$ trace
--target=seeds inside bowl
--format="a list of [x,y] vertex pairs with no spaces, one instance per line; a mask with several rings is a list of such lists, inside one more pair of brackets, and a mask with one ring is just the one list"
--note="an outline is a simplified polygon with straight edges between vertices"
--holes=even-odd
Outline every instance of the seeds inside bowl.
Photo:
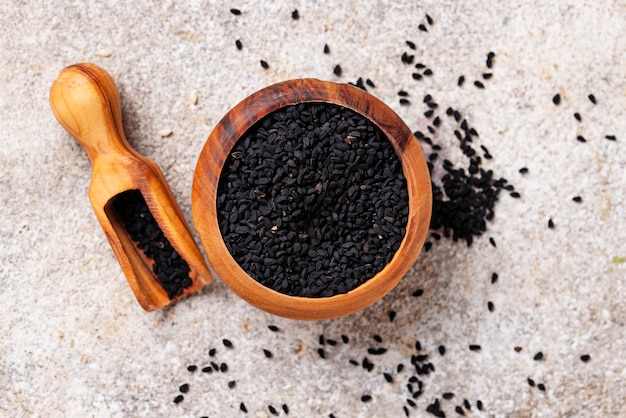
[[404,237],[409,211],[407,186],[400,161],[385,134],[373,123],[361,115],[345,107],[328,103],[304,103],[280,108],[261,119],[241,137],[232,149],[222,169],[217,196],[217,212],[220,231],[227,249],[246,273],[263,285],[286,295],[308,297],[326,297],[349,292],[379,273],[390,262]]

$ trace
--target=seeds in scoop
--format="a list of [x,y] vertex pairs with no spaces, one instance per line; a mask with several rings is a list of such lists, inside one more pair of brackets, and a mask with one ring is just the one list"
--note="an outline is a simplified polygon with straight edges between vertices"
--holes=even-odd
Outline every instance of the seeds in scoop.
[[227,248],[240,266],[259,283],[287,295],[307,297],[326,297],[348,292],[368,280],[385,267],[400,246],[408,217],[408,194],[401,164],[389,140],[376,126],[359,114],[343,107],[324,103],[306,103],[285,107],[271,113],[249,129],[235,145],[223,167],[218,188],[217,206],[219,226]]
[[143,196],[139,190],[130,190],[119,194],[114,197],[111,205],[113,210],[120,218],[126,230],[139,249],[141,249],[147,258],[154,260],[152,269],[158,280],[170,299],[180,295],[184,289],[192,285],[192,281],[189,275],[190,269],[187,263],[172,246],[165,236],[149,209]]

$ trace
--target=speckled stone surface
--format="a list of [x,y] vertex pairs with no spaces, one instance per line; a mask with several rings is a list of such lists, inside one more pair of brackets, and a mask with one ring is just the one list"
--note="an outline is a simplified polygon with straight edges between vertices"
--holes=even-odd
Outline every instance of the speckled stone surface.
[[[3,291],[0,313],[0,416],[132,417],[271,416],[270,404],[284,417],[283,403],[293,417],[402,417],[406,406],[411,416],[430,416],[426,408],[438,398],[447,417],[467,398],[472,407],[465,416],[506,417],[626,417],[626,224],[626,7],[618,2],[340,1],[325,2],[283,1],[272,2],[166,1],[150,5],[115,1],[55,2],[0,2],[0,281]],[[521,195],[519,200],[502,193],[486,235],[469,246],[443,238],[421,257],[395,290],[373,306],[348,317],[320,322],[299,322],[267,315],[236,297],[219,281],[164,310],[146,314],[137,304],[87,201],[91,165],[85,153],[57,123],[48,104],[48,89],[62,67],[91,60],[112,74],[121,92],[125,129],[131,145],[160,165],[190,223],[192,171],[205,140],[218,120],[244,97],[272,83],[300,76],[347,82],[369,77],[377,86],[368,90],[390,105],[412,129],[426,130],[422,96],[431,94],[443,115],[449,105],[459,110],[480,135],[479,141],[495,157],[482,165],[509,180]],[[406,383],[415,370],[410,363],[416,339],[436,371],[421,376],[423,393],[411,408]],[[462,162],[449,117],[432,138],[443,146],[439,157]],[[414,68],[399,59],[406,50],[435,73],[419,82],[411,78]],[[482,76],[488,51],[496,52],[491,77],[480,90],[472,84]],[[187,372],[187,365],[207,366],[212,361],[229,364],[226,373]],[[339,342],[324,346],[325,360],[318,355],[320,333]],[[410,105],[400,106],[397,93],[401,88],[409,92]],[[183,383],[191,385],[182,402],[173,403]],[[368,347],[387,347],[384,355],[367,354]],[[375,365],[370,373],[360,365],[365,356]],[[528,378],[545,385],[545,392],[529,385]],[[344,69],[341,78],[332,73],[336,63]],[[453,400],[443,400],[443,392],[455,392]],[[224,337],[234,342],[230,350],[221,343]],[[562,102],[556,107],[551,100],[559,92]],[[462,88],[456,85],[460,74],[467,78]],[[416,43],[415,52],[406,47],[406,39]],[[232,6],[241,9],[240,17],[229,13]],[[481,351],[469,351],[469,344],[480,344]],[[383,372],[391,373],[394,382],[386,383]],[[491,285],[493,271],[500,279]],[[540,350],[545,358],[532,360]],[[290,18],[296,8],[300,19]],[[239,410],[244,401],[248,415]]]

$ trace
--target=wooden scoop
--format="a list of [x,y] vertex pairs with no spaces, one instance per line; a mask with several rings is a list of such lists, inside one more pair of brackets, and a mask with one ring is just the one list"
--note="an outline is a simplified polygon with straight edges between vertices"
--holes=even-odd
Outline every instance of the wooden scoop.
[[[147,311],[159,309],[178,299],[195,291],[213,280],[211,275],[185,221],[182,213],[159,167],[130,147],[123,132],[119,92],[111,76],[100,67],[89,63],[81,63],[64,68],[51,86],[50,101],[53,112],[59,122],[84,148],[92,162],[92,176],[89,192],[89,198],[98,219],[140,305]],[[113,203],[122,193],[137,189],[145,200],[150,212],[172,247],[188,264],[191,283],[178,294],[170,298],[153,271],[154,260],[146,256],[130,236]]]

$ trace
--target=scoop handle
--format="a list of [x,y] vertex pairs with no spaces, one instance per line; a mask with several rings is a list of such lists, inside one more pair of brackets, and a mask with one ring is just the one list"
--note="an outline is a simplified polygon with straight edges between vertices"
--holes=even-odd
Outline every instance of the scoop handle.
[[81,145],[86,151],[93,164],[98,155],[105,153],[133,153],[126,139],[123,131],[120,98],[119,92],[113,79],[105,70],[91,63],[78,63],[63,69],[51,86],[50,95],[50,101],[53,112],[59,122]]

